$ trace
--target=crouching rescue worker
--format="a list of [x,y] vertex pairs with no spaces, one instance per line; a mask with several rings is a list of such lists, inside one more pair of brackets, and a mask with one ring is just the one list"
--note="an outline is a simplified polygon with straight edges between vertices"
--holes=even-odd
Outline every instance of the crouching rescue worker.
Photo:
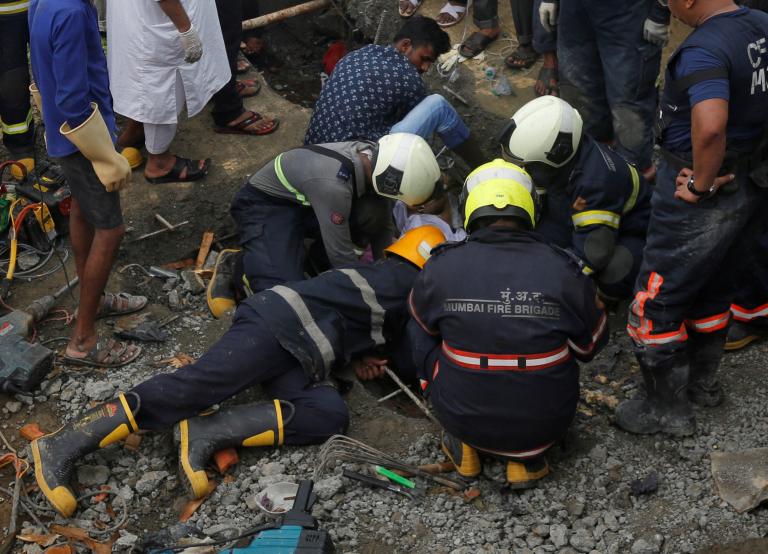
[[442,448],[462,476],[473,477],[481,473],[480,453],[507,459],[507,482],[514,488],[528,488],[550,472],[544,453],[565,433],[575,414],[579,393],[579,367],[574,358],[588,362],[607,341],[606,316],[598,302],[593,281],[582,273],[578,261],[569,253],[551,245],[532,230],[535,222],[534,199],[524,185],[510,178],[492,177],[475,186],[468,194],[465,211],[468,241],[444,245],[434,251],[429,263],[417,278],[408,303],[415,323],[409,326],[415,361],[424,388],[444,429]]
[[[181,479],[198,499],[209,490],[205,467],[214,451],[231,446],[271,446],[319,443],[347,429],[348,413],[343,399],[327,379],[331,370],[352,361],[356,374],[363,379],[381,376],[390,351],[395,356],[408,320],[407,297],[415,278],[434,247],[445,240],[437,227],[425,226],[411,230],[386,249],[387,257],[373,264],[364,264],[328,271],[312,279],[277,286],[250,297],[238,307],[232,327],[199,360],[170,374],[156,375],[126,393],[79,416],[59,430],[32,442],[36,479],[47,500],[65,517],[76,510],[76,497],[69,485],[76,461],[88,453],[115,442],[140,429],[161,430],[177,423],[174,434],[179,446]],[[259,383],[274,401],[226,407],[210,415],[198,416],[205,409]]]
[[[441,174],[432,149],[421,137],[404,132],[383,136],[378,142],[357,141],[304,146],[282,153],[249,178],[233,200],[231,210],[240,238],[243,254],[234,256],[234,280],[237,296],[243,297],[281,283],[304,279],[305,238],[319,239],[311,257],[314,262],[320,261],[320,270],[356,262],[362,253],[360,242],[368,242],[376,259],[395,237],[392,216],[393,198],[411,206],[418,205],[430,197]],[[228,278],[218,279],[208,297],[212,311],[216,317],[234,305]],[[352,232],[357,222],[363,236],[354,237]],[[226,275],[226,261],[222,259],[218,264]],[[359,225],[360,220],[366,220],[368,224]]]
[[576,254],[584,263],[583,271],[594,278],[602,295],[612,298],[629,297],[641,263],[650,212],[650,187],[636,169],[612,149],[600,144],[582,131],[582,120],[579,112],[560,98],[545,96],[529,102],[515,113],[501,137],[502,156],[507,160],[524,167],[540,190],[543,208],[537,231],[554,243]]
[[768,14],[737,7],[731,0],[689,1],[669,1],[673,16],[695,28],[671,57],[667,67],[659,121],[661,155],[653,198],[653,207],[643,262],[636,285],[636,295],[629,312],[627,331],[633,340],[648,397],[625,401],[616,410],[617,425],[632,433],[666,433],[680,437],[695,433],[695,418],[690,401],[707,407],[721,403],[723,395],[716,374],[722,356],[731,305],[735,294],[734,277],[743,269],[759,233],[755,218],[764,218],[768,173],[763,153],[756,147],[768,116],[768,89],[763,78],[768,72],[768,54],[763,46],[768,40]]

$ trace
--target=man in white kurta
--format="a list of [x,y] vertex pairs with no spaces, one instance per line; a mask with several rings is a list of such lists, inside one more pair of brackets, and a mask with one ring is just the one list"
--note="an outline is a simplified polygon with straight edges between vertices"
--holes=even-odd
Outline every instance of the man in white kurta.
[[186,104],[188,117],[198,114],[215,93],[227,83],[231,76],[214,0],[111,0],[107,3],[108,57],[111,90],[115,112],[144,124],[145,143],[149,156],[144,174],[150,182],[190,181],[203,177],[207,171],[210,160],[192,161],[169,153],[168,149],[175,133],[179,114]]

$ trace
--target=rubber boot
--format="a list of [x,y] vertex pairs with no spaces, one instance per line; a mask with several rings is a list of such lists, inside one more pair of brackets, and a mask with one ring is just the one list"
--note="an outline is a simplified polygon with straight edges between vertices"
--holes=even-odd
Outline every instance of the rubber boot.
[[[97,406],[76,420],[67,424],[55,432],[34,440],[31,445],[35,468],[35,476],[39,487],[51,505],[64,517],[72,516],[77,506],[76,497],[69,484],[76,461],[91,452],[125,438],[131,433],[138,431],[134,416],[138,411],[139,401],[135,393],[128,396],[120,394],[116,400]],[[129,397],[135,409],[131,408]]]
[[[260,446],[278,446],[283,444],[284,436],[284,426],[288,424],[293,416],[294,407],[290,402],[275,400],[271,403],[263,402],[224,408],[211,414],[183,420],[176,425],[174,431],[174,440],[179,444],[179,456],[180,476],[194,497],[199,499],[208,494],[209,485],[205,467],[213,454],[220,449],[237,446],[253,447]],[[287,406],[290,415],[286,418],[283,413]]]
[[687,344],[690,369],[690,378],[688,386],[688,397],[690,401],[698,405],[708,407],[714,407],[722,403],[724,397],[722,388],[716,376],[724,351],[727,333],[726,328],[712,333],[705,333],[689,332],[689,338]]
[[768,334],[764,329],[759,329],[756,325],[738,321],[732,320],[727,332],[727,337],[724,348],[727,351],[733,351],[741,349],[762,338]]
[[509,487],[515,490],[521,490],[535,487],[539,481],[550,473],[550,469],[547,461],[544,455],[536,458],[524,460],[507,460],[506,477]]
[[212,314],[215,318],[219,318],[235,307],[235,292],[233,282],[233,274],[236,256],[240,249],[225,249],[220,252],[216,260],[212,276],[206,292],[207,304]]
[[663,350],[659,346],[636,353],[645,382],[647,397],[623,401],[617,408],[615,415],[618,426],[631,433],[640,434],[652,434],[661,432],[676,436],[689,436],[695,432],[695,420],[687,394],[687,388],[689,376],[689,369],[686,352],[683,348],[673,352]]
[[471,134],[464,142],[452,148],[452,151],[461,156],[470,167],[472,169],[476,168],[490,160],[488,156],[481,151],[477,142],[473,135]]
[[479,475],[482,469],[480,459],[477,451],[472,447],[454,437],[446,432],[443,432],[441,444],[442,451],[446,454],[455,467],[456,470],[462,477],[473,478]]

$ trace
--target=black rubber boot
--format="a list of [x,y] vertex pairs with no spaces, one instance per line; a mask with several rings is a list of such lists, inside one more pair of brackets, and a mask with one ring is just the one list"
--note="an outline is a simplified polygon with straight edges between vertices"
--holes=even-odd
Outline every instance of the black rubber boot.
[[749,323],[732,320],[727,333],[727,339],[724,348],[727,351],[733,351],[741,349],[756,341],[761,339],[768,335],[767,331],[764,327]]
[[[224,408],[212,414],[183,420],[176,425],[174,431],[174,440],[179,444],[179,456],[180,476],[195,498],[202,498],[207,494],[209,485],[205,467],[213,454],[220,449],[236,446],[254,447],[259,446],[276,446],[284,444],[284,426],[288,424],[293,417],[294,407],[290,402],[275,400],[271,403],[263,402]],[[288,417],[283,414],[288,407]]]
[[689,369],[686,352],[682,348],[674,352],[665,351],[658,347],[648,348],[636,354],[644,377],[647,397],[623,401],[617,408],[615,415],[618,426],[631,433],[640,434],[652,434],[661,432],[675,436],[689,436],[695,432],[695,419],[687,394],[687,388],[689,376]]
[[482,470],[480,459],[478,453],[475,449],[444,431],[442,436],[441,449],[447,455],[459,474],[464,477],[471,478],[478,476]]
[[35,475],[38,485],[48,501],[62,515],[67,518],[73,514],[77,507],[76,497],[70,486],[70,482],[76,461],[91,452],[125,438],[131,433],[138,431],[134,416],[138,412],[139,400],[135,394],[124,395],[120,394],[116,400],[98,406],[87,412],[80,418],[67,424],[55,432],[34,440],[31,445],[35,468]]
[[461,156],[471,169],[474,169],[490,160],[490,158],[480,150],[479,145],[471,133],[466,140],[460,144],[452,148],[452,151]]
[[220,252],[216,260],[213,273],[206,292],[207,303],[212,314],[215,318],[219,318],[235,307],[235,290],[233,282],[233,273],[237,254],[241,249],[225,249]]
[[688,397],[690,401],[698,405],[708,407],[715,407],[722,403],[724,397],[722,388],[716,376],[724,351],[724,347],[726,340],[727,330],[723,329],[712,333],[705,333],[689,332],[689,338],[687,344],[690,369],[690,377],[688,387]]
[[509,487],[515,490],[522,490],[535,487],[539,481],[550,473],[550,469],[547,461],[544,455],[536,458],[525,460],[515,460],[509,459],[507,462],[506,477]]

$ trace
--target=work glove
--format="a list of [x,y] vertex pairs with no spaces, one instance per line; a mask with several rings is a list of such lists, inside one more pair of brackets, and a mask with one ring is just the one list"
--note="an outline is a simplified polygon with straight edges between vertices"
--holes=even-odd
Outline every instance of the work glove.
[[180,38],[184,52],[184,61],[188,63],[195,63],[200,59],[203,53],[203,45],[196,30],[191,23],[190,27],[187,31],[180,33]]
[[658,23],[649,18],[644,21],[643,34],[644,40],[650,43],[663,47],[667,44],[669,37],[669,25],[664,23]]
[[29,90],[32,96],[33,101],[36,107],[41,118],[43,117],[43,113],[41,96],[39,91],[35,83],[30,83]]
[[540,21],[545,30],[550,33],[554,31],[554,28],[557,24],[558,16],[559,2],[555,0],[543,0],[539,8],[539,15]]
[[96,104],[92,102],[93,112],[86,121],[74,129],[71,128],[68,122],[64,122],[59,129],[64,136],[77,147],[80,152],[90,161],[98,178],[108,192],[117,191],[129,185],[132,177],[130,165],[126,159],[115,150],[111,136]]

